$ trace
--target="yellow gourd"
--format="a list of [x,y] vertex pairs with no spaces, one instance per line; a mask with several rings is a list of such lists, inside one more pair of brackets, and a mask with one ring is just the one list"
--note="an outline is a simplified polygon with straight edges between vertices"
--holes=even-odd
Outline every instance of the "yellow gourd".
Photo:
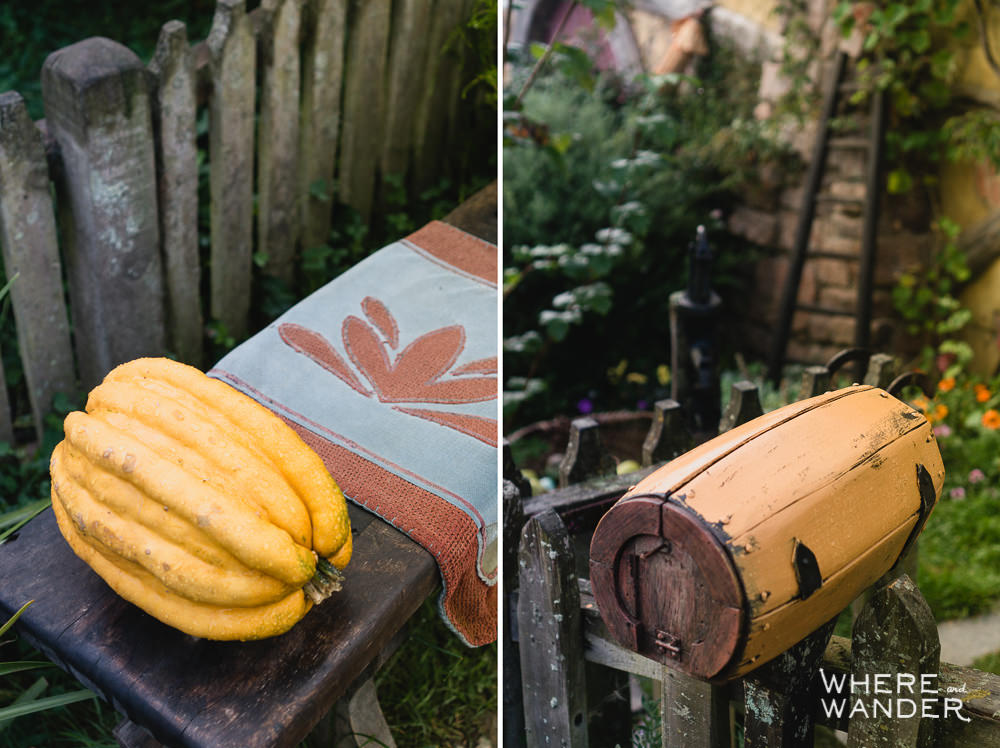
[[344,496],[318,457],[283,420],[242,393],[190,366],[165,359],[147,358],[117,366],[89,396],[85,412],[70,412],[64,423],[65,438],[54,450],[50,466],[53,509],[61,532],[75,553],[123,597],[161,621],[191,635],[217,640],[256,639],[282,634],[340,586],[342,570],[351,556],[351,534]]

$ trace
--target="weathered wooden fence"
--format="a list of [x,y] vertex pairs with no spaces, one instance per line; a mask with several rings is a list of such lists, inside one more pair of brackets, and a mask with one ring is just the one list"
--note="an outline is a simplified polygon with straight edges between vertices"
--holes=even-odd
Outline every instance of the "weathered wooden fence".
[[[114,365],[139,356],[171,352],[186,363],[202,364],[205,321],[217,320],[237,339],[247,333],[253,260],[266,258],[264,271],[287,281],[293,276],[297,249],[321,246],[330,235],[333,198],[352,206],[367,222],[379,200],[379,179],[386,174],[402,177],[417,191],[435,183],[446,169],[448,149],[460,124],[462,49],[452,36],[472,11],[472,0],[265,0],[249,14],[244,0],[219,0],[208,39],[192,44],[181,21],[166,22],[149,66],[123,45],[104,38],[87,39],[50,55],[41,71],[45,120],[33,123],[18,92],[0,93],[0,237],[34,426],[38,434],[54,393],[91,389]],[[196,123],[204,110],[208,113],[210,217],[209,308],[202,310],[198,223],[199,204]],[[0,441],[13,439],[13,414],[6,395],[0,396]],[[64,274],[70,305],[64,302]],[[7,391],[0,370],[0,394]]]
[[[642,470],[620,476],[610,474],[597,423],[588,417],[574,420],[560,471],[560,488],[534,498],[505,445],[503,497],[507,555],[505,559],[504,668],[505,748],[545,746],[631,746],[632,740],[626,672],[650,679],[659,687],[663,747],[724,748],[735,745],[736,725],[741,722],[745,746],[776,748],[811,746],[815,723],[847,732],[848,746],[863,748],[875,746],[1000,746],[1000,676],[941,662],[937,628],[930,610],[914,583],[916,556],[912,552],[855,604],[852,638],[832,636],[833,621],[744,679],[719,686],[700,681],[622,647],[611,636],[600,615],[587,578],[590,539],[597,521],[631,486],[692,446],[678,402],[660,401],[642,453]],[[892,357],[853,350],[836,357],[828,366],[810,367],[804,374],[801,399],[829,390],[832,372],[851,363],[867,364],[864,382],[895,392],[919,378],[910,372],[896,377]],[[887,716],[871,675],[898,674],[915,676],[915,716],[906,705]],[[744,423],[762,413],[756,386],[749,382],[736,382],[719,431]],[[928,691],[921,696],[920,676],[928,677]],[[944,698],[951,699],[952,712],[943,712]],[[852,694],[850,676],[858,680]],[[960,698],[961,718],[954,710]],[[868,676],[869,691],[860,681]]]

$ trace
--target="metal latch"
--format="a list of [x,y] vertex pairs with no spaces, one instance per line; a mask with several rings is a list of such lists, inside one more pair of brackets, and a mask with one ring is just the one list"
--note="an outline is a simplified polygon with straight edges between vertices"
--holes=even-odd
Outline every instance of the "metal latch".
[[656,628],[656,646],[675,659],[680,657],[681,651],[681,640],[674,634]]

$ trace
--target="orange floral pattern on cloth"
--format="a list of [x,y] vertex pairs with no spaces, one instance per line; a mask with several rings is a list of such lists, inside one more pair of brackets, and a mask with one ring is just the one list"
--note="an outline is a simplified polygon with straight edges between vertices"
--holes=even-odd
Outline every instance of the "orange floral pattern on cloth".
[[394,410],[433,422],[468,435],[494,447],[498,445],[498,424],[496,419],[425,408],[403,407],[397,403],[458,404],[496,400],[498,391],[498,357],[480,359],[455,367],[465,347],[466,333],[462,325],[450,325],[426,332],[409,343],[400,351],[399,329],[395,318],[383,302],[368,295],[360,304],[365,319],[350,314],[344,321],[341,330],[343,346],[350,360],[350,364],[324,336],[299,324],[285,323],[278,326],[278,333],[283,342],[312,360],[360,394],[392,405]]

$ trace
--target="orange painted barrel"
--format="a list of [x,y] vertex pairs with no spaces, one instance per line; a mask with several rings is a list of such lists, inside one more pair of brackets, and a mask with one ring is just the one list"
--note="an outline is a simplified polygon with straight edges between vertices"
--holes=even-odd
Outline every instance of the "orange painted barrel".
[[732,430],[675,459],[637,484],[603,516],[594,533],[590,551],[591,586],[602,616],[613,636],[624,646],[671,667],[703,679],[721,681],[738,678],[781,653],[842,611],[856,596],[890,570],[920,532],[941,491],[945,470],[928,420],[910,406],[874,387],[856,385],[780,408]]

